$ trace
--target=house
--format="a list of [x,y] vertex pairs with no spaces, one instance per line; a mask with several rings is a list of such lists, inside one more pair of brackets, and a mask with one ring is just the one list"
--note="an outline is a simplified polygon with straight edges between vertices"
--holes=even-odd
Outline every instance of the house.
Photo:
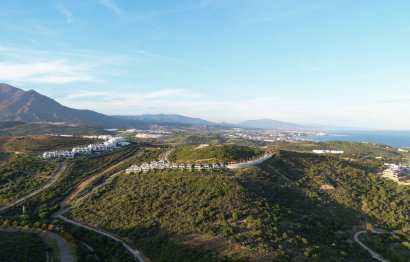
[[52,151],[48,152],[44,152],[43,154],[43,158],[47,159],[52,158],[74,158],[75,155],[76,154],[71,151]]
[[132,165],[132,166],[126,169],[125,172],[126,174],[135,173],[140,173],[142,171],[141,167],[140,167],[136,165]]
[[149,164],[148,163],[144,163],[140,165],[142,172],[149,172],[151,169]]
[[212,169],[209,164],[204,164],[203,167],[204,170],[207,171],[212,171]]
[[107,151],[108,149],[109,148],[105,145],[103,144],[92,144],[88,145],[88,147],[91,151],[96,152]]
[[194,166],[194,170],[197,171],[201,171],[202,169],[201,165],[199,164],[195,164]]
[[91,149],[87,147],[76,147],[72,149],[72,151],[75,155],[79,154],[77,155],[87,155],[92,153]]
[[390,164],[388,168],[389,169],[384,170],[381,176],[395,181],[398,182],[406,181],[410,179],[408,175],[409,175],[409,171],[407,167],[399,165],[391,164]]
[[154,161],[150,163],[150,169],[153,170],[157,169],[158,167],[158,163]]
[[214,163],[212,165],[212,169],[215,170],[220,170],[221,169],[219,165]]

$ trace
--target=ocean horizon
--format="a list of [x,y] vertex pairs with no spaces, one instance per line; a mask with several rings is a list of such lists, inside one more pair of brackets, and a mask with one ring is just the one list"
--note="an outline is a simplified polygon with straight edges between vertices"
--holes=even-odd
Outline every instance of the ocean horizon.
[[332,141],[357,142],[365,142],[383,144],[393,147],[410,147],[410,131],[382,130],[341,130],[339,131],[334,130],[330,131],[325,131],[327,135],[325,136],[305,136],[301,138],[303,138],[321,142]]

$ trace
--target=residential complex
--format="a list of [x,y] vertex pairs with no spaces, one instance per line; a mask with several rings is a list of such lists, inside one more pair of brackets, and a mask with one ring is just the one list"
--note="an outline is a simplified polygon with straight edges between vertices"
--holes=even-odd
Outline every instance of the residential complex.
[[409,168],[405,166],[401,165],[391,164],[384,164],[389,167],[387,169],[383,171],[382,176],[383,177],[393,180],[397,182],[406,182],[410,180],[409,173]]
[[116,149],[116,148],[126,146],[131,144],[121,137],[102,136],[107,140],[101,144],[91,144],[86,147],[76,147],[69,151],[49,151],[43,153],[42,157],[47,159],[52,158],[73,158],[77,155],[89,155],[95,153],[109,151]]
[[193,164],[195,165],[189,164],[184,164],[170,163],[163,161],[156,162],[154,161],[150,163],[143,163],[140,165],[133,165],[125,170],[126,175],[127,174],[145,172],[153,171],[158,170],[162,170],[166,169],[192,171],[192,170],[197,171],[214,171],[212,170],[218,171],[223,169],[227,169],[226,165],[222,163],[218,164],[214,163],[210,164]]

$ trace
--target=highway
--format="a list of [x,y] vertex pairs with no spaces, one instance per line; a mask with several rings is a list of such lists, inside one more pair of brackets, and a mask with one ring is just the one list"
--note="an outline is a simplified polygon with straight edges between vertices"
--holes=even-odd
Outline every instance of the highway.
[[[362,234],[368,233],[369,232],[362,230],[364,231],[359,231],[355,233],[354,237],[354,241],[360,245],[361,247],[369,252],[373,258],[379,261],[384,262],[389,262],[389,261],[385,259],[379,254],[365,245],[364,243],[360,241],[359,236]],[[384,232],[380,232],[374,231],[375,232],[370,232],[373,233],[380,234],[384,234]]]
[[58,179],[61,174],[65,171],[66,167],[67,167],[66,162],[61,162],[57,170],[53,175],[51,179],[44,185],[40,188],[20,198],[14,202],[6,206],[0,208],[0,213],[1,213],[10,208],[38,194],[54,184]]

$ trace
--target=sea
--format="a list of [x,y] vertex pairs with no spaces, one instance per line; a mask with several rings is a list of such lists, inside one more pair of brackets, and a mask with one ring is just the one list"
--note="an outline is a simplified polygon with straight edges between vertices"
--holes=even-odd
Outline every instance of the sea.
[[302,138],[315,141],[337,141],[360,142],[369,142],[373,143],[384,144],[393,147],[410,147],[410,131],[399,131],[363,130],[344,130],[342,131],[325,131],[327,135],[323,136],[304,136],[300,137]]

